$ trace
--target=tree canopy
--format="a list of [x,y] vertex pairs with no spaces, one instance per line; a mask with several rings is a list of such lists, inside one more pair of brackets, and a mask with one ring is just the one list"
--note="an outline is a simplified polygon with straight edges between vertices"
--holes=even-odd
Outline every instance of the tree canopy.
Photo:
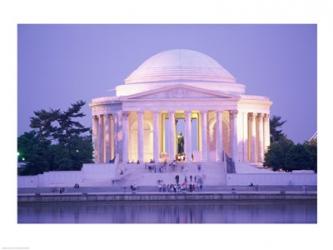
[[294,143],[290,140],[283,138],[278,141],[274,141],[270,146],[268,149],[267,153],[265,154],[265,158],[264,165],[267,166],[272,167],[274,171],[275,170],[282,169],[286,169],[286,165],[285,158],[288,152],[294,145]]
[[18,138],[18,160],[26,162],[26,167],[19,173],[25,175],[36,174],[53,170],[77,170],[81,169],[83,163],[87,163],[92,162],[92,155],[93,149],[91,141],[91,135],[90,128],[85,127],[77,120],[85,116],[81,111],[82,107],[85,105],[85,101],[77,101],[70,106],[67,110],[63,111],[59,109],[42,110],[36,111],[30,121],[31,131],[25,133]]
[[285,134],[282,131],[282,129],[280,129],[285,123],[287,121],[281,121],[281,117],[279,116],[273,116],[270,120],[270,139],[271,143],[278,141],[282,139],[286,139],[287,138]]
[[273,116],[270,122],[271,144],[267,151],[265,155],[264,166],[270,167],[274,170],[278,170],[281,169],[286,171],[301,170],[312,170],[317,171],[317,145],[316,141],[307,142],[295,144],[282,132],[282,125],[287,121],[281,121],[281,117],[277,116]]

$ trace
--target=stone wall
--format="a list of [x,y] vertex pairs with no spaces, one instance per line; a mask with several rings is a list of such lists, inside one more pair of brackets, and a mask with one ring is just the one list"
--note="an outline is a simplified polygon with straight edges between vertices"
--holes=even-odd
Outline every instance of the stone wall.
[[[115,164],[84,164],[82,171],[53,171],[34,176],[18,176],[18,188],[41,187],[73,187],[76,183],[82,186],[111,186],[112,180],[117,179],[116,171],[118,171]],[[255,185],[317,185],[317,175],[313,173],[304,173],[300,172],[290,173],[247,173],[225,174],[222,168],[211,166],[207,166],[199,173],[205,175],[204,185],[219,185],[242,186],[247,186],[252,183]],[[157,179],[163,179],[167,183],[174,183],[174,176],[178,173],[147,173],[146,170],[128,166],[131,170],[128,176],[125,171],[125,179],[124,185],[129,185],[133,184],[140,185],[148,185],[157,186]],[[183,182],[184,176],[197,175],[196,168],[191,171],[185,171],[179,174]]]
[[84,165],[81,171],[53,171],[33,176],[18,176],[18,188],[48,187],[57,187],[61,186],[64,187],[72,187],[76,184],[79,184],[81,186],[97,186],[105,184],[105,182],[111,182],[111,180],[115,178],[115,164],[84,164]]
[[38,187],[39,174],[35,176],[18,176],[18,184],[17,182],[18,188],[31,188]]
[[313,173],[249,173],[245,174],[227,174],[227,185],[234,186],[238,186],[236,185],[243,186],[249,185],[252,183],[255,185],[317,185],[317,175]]

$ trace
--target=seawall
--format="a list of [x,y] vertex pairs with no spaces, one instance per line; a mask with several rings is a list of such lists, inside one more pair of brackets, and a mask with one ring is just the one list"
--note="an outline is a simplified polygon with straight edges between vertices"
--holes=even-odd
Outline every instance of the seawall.
[[184,193],[163,193],[159,192],[141,193],[100,193],[102,192],[94,193],[66,193],[62,194],[46,193],[40,193],[32,194],[34,193],[18,194],[18,202],[60,202],[93,201],[172,201],[183,200],[196,201],[213,200],[217,201],[230,200],[303,200],[317,200],[317,192],[315,191],[300,192],[290,191],[272,191],[258,192],[238,191],[236,192],[206,192]]

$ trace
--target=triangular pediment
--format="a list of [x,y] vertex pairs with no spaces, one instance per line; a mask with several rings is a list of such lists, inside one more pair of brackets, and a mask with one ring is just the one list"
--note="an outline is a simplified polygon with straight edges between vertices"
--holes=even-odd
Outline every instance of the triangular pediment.
[[190,86],[182,84],[177,85],[168,86],[135,94],[127,97],[127,99],[148,99],[146,100],[155,99],[185,99],[216,98],[232,98],[232,96],[227,94],[222,93],[218,91],[209,90]]

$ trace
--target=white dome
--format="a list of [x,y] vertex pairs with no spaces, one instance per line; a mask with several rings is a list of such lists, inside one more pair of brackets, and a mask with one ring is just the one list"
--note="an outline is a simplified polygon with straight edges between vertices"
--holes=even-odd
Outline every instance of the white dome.
[[146,83],[170,82],[174,81],[207,82],[237,83],[236,82],[235,78],[214,59],[202,53],[196,51],[184,49],[175,49],[173,50],[163,51],[149,58],[143,63],[130,75],[125,80],[125,84]]

